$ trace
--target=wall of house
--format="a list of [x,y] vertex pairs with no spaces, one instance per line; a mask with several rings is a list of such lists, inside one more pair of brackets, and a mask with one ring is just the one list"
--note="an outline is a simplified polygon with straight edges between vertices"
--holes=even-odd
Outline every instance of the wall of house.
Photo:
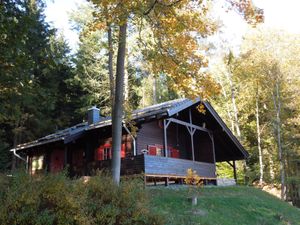
[[[164,132],[162,119],[158,121],[154,121],[142,124],[142,127],[138,130],[137,135],[136,141],[137,143],[137,154],[142,154],[143,149],[144,150],[149,150],[149,146],[156,146],[161,149],[163,149],[164,143]],[[179,150],[180,154],[185,154],[184,151],[184,147],[180,147],[180,142],[184,143],[183,142],[182,139],[186,139],[180,134],[180,130],[175,130],[177,129],[175,124],[170,124],[167,130],[167,144],[169,148],[173,148],[174,149]],[[162,152],[162,155],[164,155],[164,152]]]
[[148,145],[155,145],[155,144],[159,145],[163,145],[163,125],[161,122],[155,121],[151,121],[153,122],[150,122],[142,124],[142,127],[138,130],[136,140],[137,150],[137,154],[142,154],[142,150],[148,150]]
[[198,131],[196,131],[194,135],[194,144],[195,160],[198,161],[203,162],[214,163],[213,152],[213,147],[212,142],[209,136],[206,132]]
[[53,143],[53,144],[41,146],[38,147],[29,151],[28,156],[28,172],[33,175],[37,174],[42,173],[46,170],[50,172],[55,173],[62,171],[64,168],[65,159],[64,158],[65,156],[64,151],[64,146]]
[[[30,169],[31,173],[35,173],[46,168],[51,172],[59,172],[64,168],[65,163],[69,164],[71,174],[80,176],[87,174],[89,170],[87,165],[94,162],[98,162],[97,154],[100,148],[108,147],[112,147],[112,139],[110,136],[111,132],[108,127],[105,134],[103,130],[96,130],[66,146],[62,143],[50,144],[32,152],[29,159]],[[162,149],[162,156],[164,156],[163,146],[164,144],[164,132],[162,120],[156,120],[142,124],[137,133],[136,142],[137,154],[142,154],[143,149],[149,150],[149,146],[157,146]],[[177,156],[171,156],[169,153],[169,157],[192,160],[191,139],[190,135],[186,127],[172,122],[169,125],[167,131],[167,139],[168,149],[180,152]],[[213,163],[213,154],[211,141],[207,133],[199,131],[196,131],[194,137],[195,161]],[[131,136],[125,133],[122,138],[123,148],[126,151],[122,152],[122,158],[130,158],[133,154],[133,145]],[[67,153],[65,153],[65,147],[67,147]],[[65,160],[65,155],[68,158]]]
[[[184,125],[180,125],[173,122],[169,124],[167,131],[167,142],[168,148],[173,148],[179,150],[180,157],[178,158],[192,160],[192,156],[191,137],[187,129]],[[163,125],[162,121],[152,121],[142,125],[137,134],[137,153],[142,155],[142,150],[149,150],[149,146],[164,146],[164,134]],[[213,163],[212,143],[207,133],[200,131],[196,131],[194,135],[194,143],[195,159],[196,161]]]
[[62,171],[64,167],[64,149],[56,148],[57,149],[53,149],[50,154],[50,159],[49,166],[50,172],[55,173]]

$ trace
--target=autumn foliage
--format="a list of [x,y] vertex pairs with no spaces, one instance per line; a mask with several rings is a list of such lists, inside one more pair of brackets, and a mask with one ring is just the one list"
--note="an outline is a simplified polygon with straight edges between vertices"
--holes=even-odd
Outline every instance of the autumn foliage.
[[197,172],[193,170],[190,167],[187,171],[186,177],[185,179],[185,183],[189,185],[198,185],[198,186],[202,185],[201,177],[197,174]]

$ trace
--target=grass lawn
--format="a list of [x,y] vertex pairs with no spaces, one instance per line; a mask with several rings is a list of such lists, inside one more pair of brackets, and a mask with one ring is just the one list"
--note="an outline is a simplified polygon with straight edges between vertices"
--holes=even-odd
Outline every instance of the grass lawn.
[[197,189],[198,201],[198,206],[191,206],[191,200],[187,200],[189,196],[187,187],[169,186],[171,187],[148,187],[151,198],[152,209],[158,211],[164,215],[169,225],[182,224],[224,225],[274,225],[281,224],[300,225],[300,209],[294,207],[285,202],[283,202],[267,193],[252,187],[237,186],[231,187],[202,187]]

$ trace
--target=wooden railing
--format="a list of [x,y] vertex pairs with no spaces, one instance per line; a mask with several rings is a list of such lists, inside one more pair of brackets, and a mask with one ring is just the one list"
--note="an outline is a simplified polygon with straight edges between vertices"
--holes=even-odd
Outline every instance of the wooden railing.
[[[144,156],[142,155],[137,155],[139,156],[129,157],[121,159],[121,175],[127,175],[140,174],[144,172]],[[95,161],[88,164],[88,170],[90,171],[97,170],[110,169],[112,161],[110,160],[102,160],[100,161]]]
[[181,176],[185,176],[187,172],[187,169],[191,168],[192,169],[196,171],[198,175],[204,178],[214,178],[216,177],[215,172],[215,165],[211,163],[200,162],[182,159],[174,158],[163,157],[157,156],[146,155],[144,156],[145,168],[145,174],[154,175],[164,175]]
[[[182,159],[157,156],[147,155],[140,155],[132,157],[121,159],[121,175],[130,175],[144,173],[151,176],[159,175],[176,176],[185,176],[188,168],[190,168],[196,171],[198,175],[204,178],[215,178],[215,165],[211,163],[200,162]],[[104,160],[102,161],[98,161],[92,162],[88,164],[88,170],[90,171],[98,169],[111,169],[111,160]]]

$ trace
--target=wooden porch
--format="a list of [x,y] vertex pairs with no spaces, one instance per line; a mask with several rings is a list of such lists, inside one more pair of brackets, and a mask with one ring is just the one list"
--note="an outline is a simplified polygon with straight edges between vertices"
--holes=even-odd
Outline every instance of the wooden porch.
[[[163,179],[181,179],[185,178],[188,169],[190,168],[196,171],[199,176],[204,180],[216,180],[216,175],[215,166],[213,163],[199,162],[190,160],[175,158],[171,158],[159,156],[145,155],[139,155],[128,158],[123,158],[121,161],[121,175],[127,175],[144,174],[146,182],[146,178]],[[95,161],[88,164],[88,170],[91,171],[107,169],[111,168],[112,160],[104,160],[100,161]]]

